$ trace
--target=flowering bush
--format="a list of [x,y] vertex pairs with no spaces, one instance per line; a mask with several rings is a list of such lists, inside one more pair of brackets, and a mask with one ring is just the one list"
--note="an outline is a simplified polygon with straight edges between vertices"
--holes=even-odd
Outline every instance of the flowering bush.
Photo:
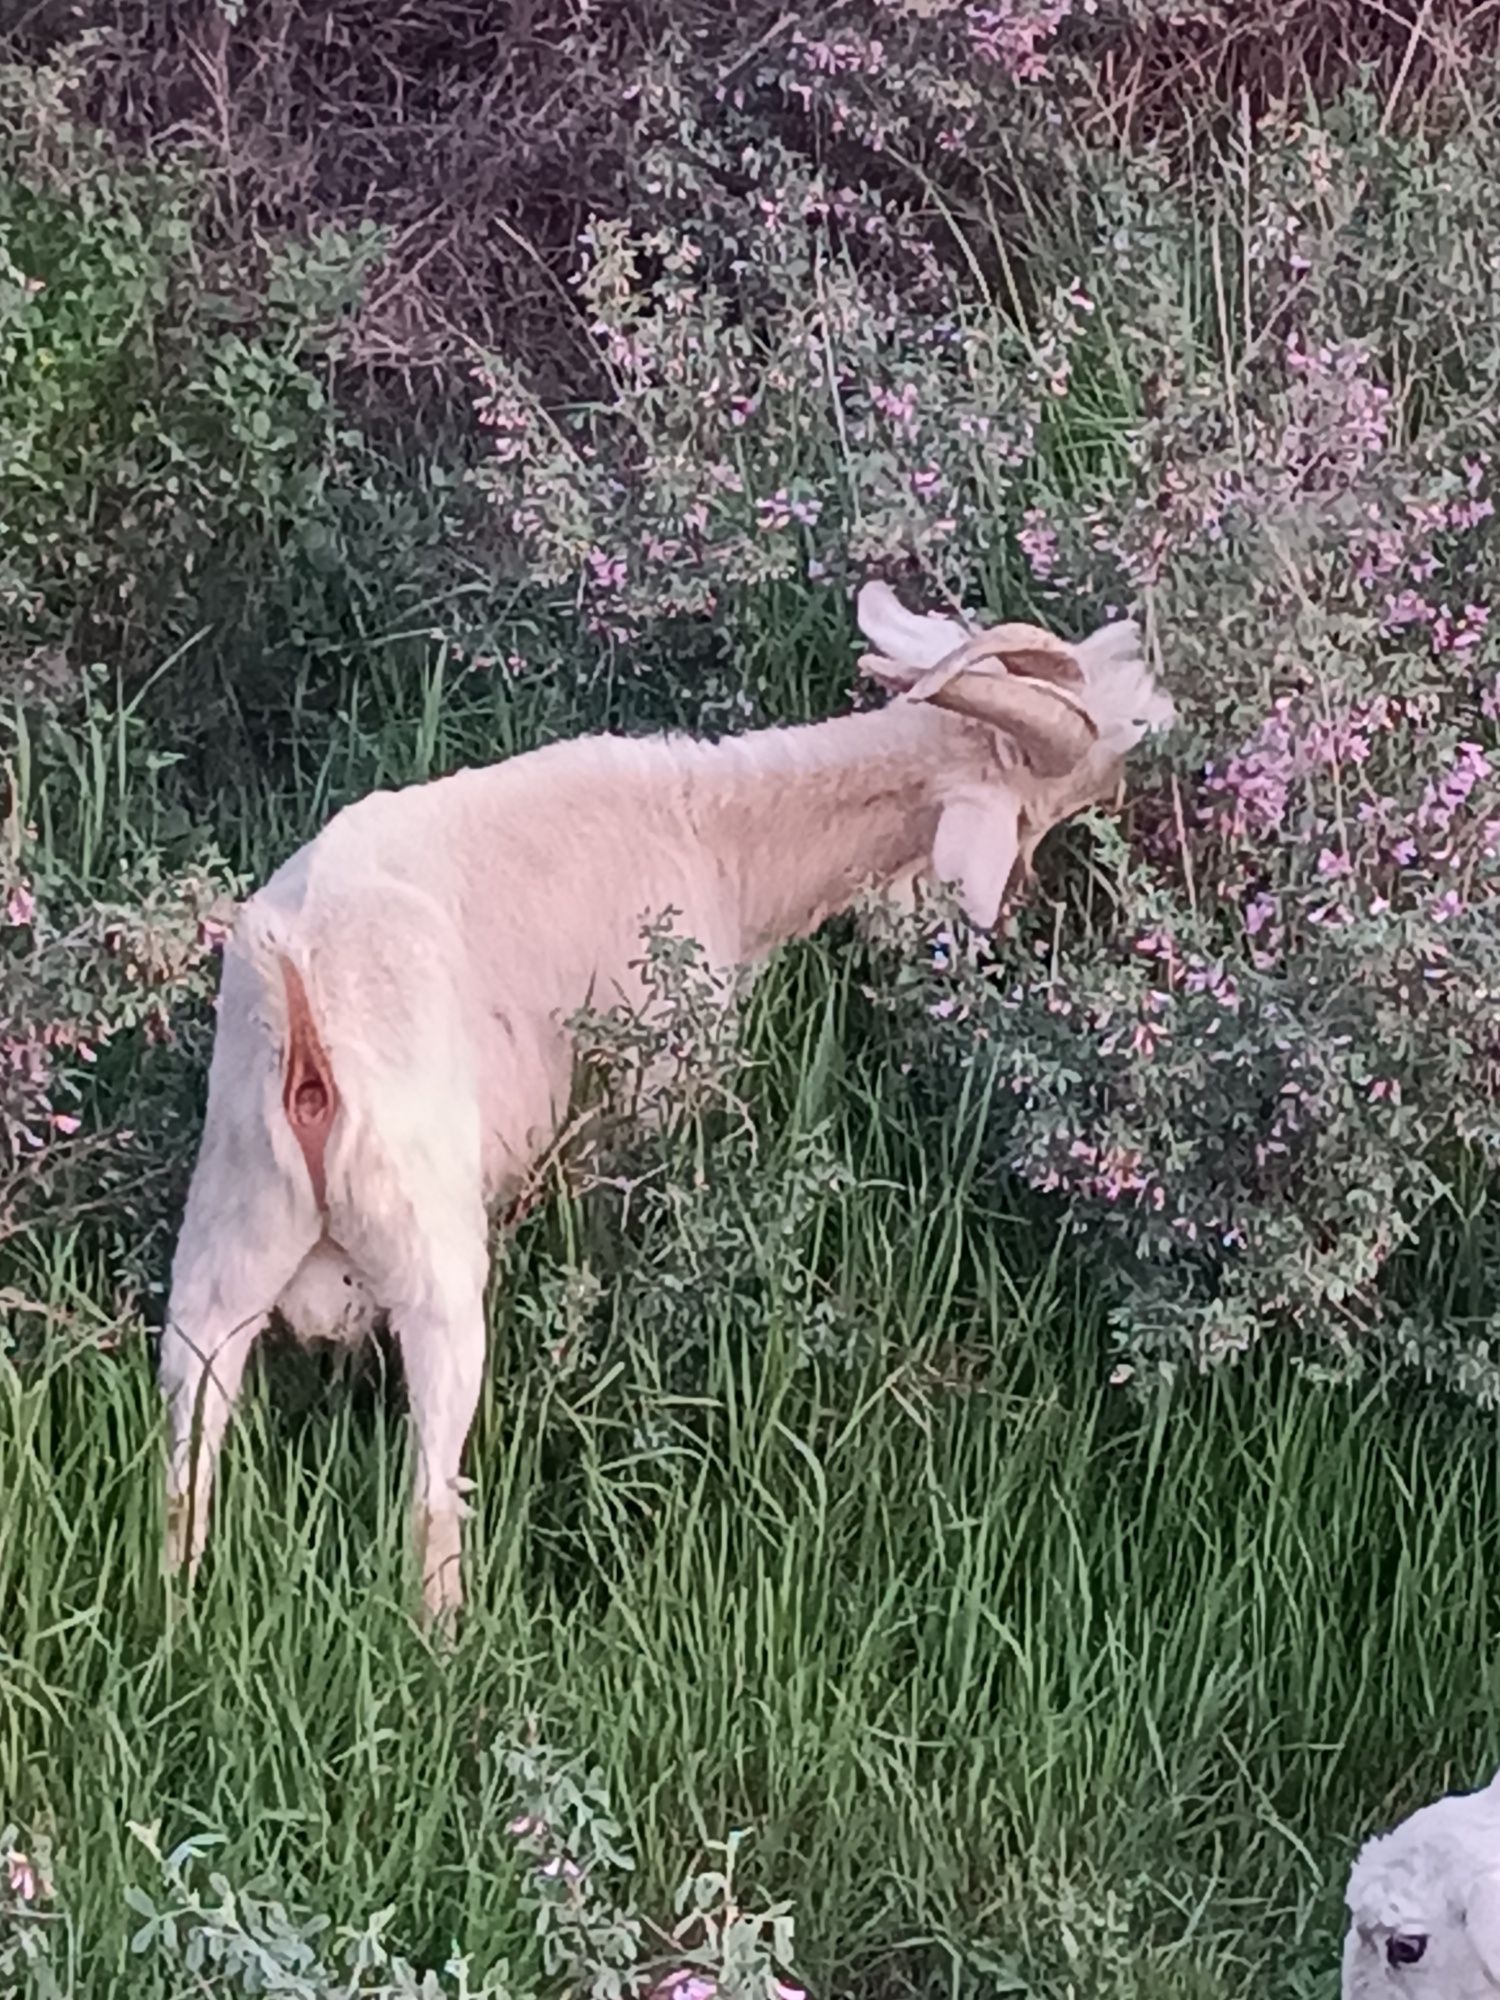
[[[1383,1279],[1394,1251],[1430,1219],[1459,1160],[1496,1161],[1497,843],[1495,661],[1487,626],[1495,578],[1493,345],[1453,336],[1489,311],[1493,260],[1471,266],[1449,245],[1401,287],[1390,219],[1437,171],[1423,146],[1394,143],[1356,103],[1344,135],[1271,122],[1257,152],[1258,198],[1244,225],[1242,323],[1256,329],[1229,387],[1209,373],[1163,381],[1129,441],[1131,489],[1032,513],[1032,537],[1045,525],[1044,600],[1133,599],[1152,614],[1185,719],[1179,777],[1140,803],[1129,844],[1100,830],[1098,894],[1068,922],[1030,915],[1015,946],[990,962],[955,947],[938,953],[938,977],[958,984],[935,1007],[945,1061],[972,1062],[976,1038],[993,1042],[1009,1096],[995,1135],[1009,1165],[1039,1189],[1070,1195],[1076,1224],[1119,1246],[1116,1327],[1136,1358],[1207,1363],[1287,1328],[1326,1363],[1358,1357],[1372,1334],[1490,1401],[1500,1395],[1488,1322],[1446,1329],[1443,1341]],[[1456,239],[1479,227],[1476,200],[1496,138],[1491,127],[1456,140],[1442,170]],[[1365,305],[1381,288],[1403,350],[1448,384],[1440,414],[1413,388],[1392,394],[1400,360]],[[1172,352],[1139,278],[1125,340],[1144,358]],[[1150,234],[1113,239],[1150,270]],[[1355,227],[1366,203],[1387,222],[1368,236]]]
[[[90,1213],[128,1224],[132,1246],[113,1302],[116,1314],[131,1310],[160,1278],[160,1223],[176,1204],[180,1153],[169,1140],[182,1115],[169,1074],[142,1061],[148,1051],[182,1042],[195,1004],[201,1009],[215,982],[232,878],[215,856],[166,878],[148,861],[128,895],[112,901],[80,897],[63,883],[43,884],[30,871],[34,848],[25,841],[0,858],[0,1112],[0,1247],[42,1221],[57,1230]],[[10,1317],[0,1347],[10,1347],[17,1321]]]
[[[469,1960],[455,1950],[440,1972],[416,1970],[386,1942],[393,1910],[379,1910],[361,1926],[333,1930],[327,1917],[299,1913],[260,1891],[237,1888],[216,1870],[201,1887],[201,1862],[217,1843],[215,1835],[194,1835],[164,1853],[156,1825],[130,1829],[160,1870],[164,1897],[133,1887],[127,1894],[138,1921],[130,1951],[181,1966],[201,1994],[280,1992],[311,2000],[510,2000],[536,2000],[543,1995],[619,2000],[630,1994],[670,2000],[805,2000],[804,1993],[778,1976],[791,1966],[795,1922],[784,1903],[760,1911],[744,1906],[735,1887],[736,1860],[747,1836],[736,1830],[722,1843],[723,1865],[690,1874],[677,1893],[677,1923],[669,1930],[613,1903],[611,1881],[635,1868],[598,1772],[552,1748],[529,1726],[490,1755],[491,1777],[512,1803],[507,1835],[527,1862],[522,1898],[534,1922],[541,1976],[534,1986],[499,1964],[474,1982]],[[6,1858],[17,1929],[7,1958],[6,1897],[0,1887],[0,1973],[22,1964],[51,1971],[40,1905],[54,1897],[45,1852],[33,1857],[12,1847]]]
[[[577,617],[568,664],[586,678],[601,658],[680,664],[685,707],[744,634],[790,618],[826,632],[862,575],[906,573],[921,595],[1038,616],[1071,631],[1124,607],[1146,618],[1183,722],[1155,771],[1142,764],[1131,818],[963,991],[924,1001],[919,1026],[942,1065],[993,1049],[1007,1086],[993,1157],[1115,1248],[1117,1324],[1135,1357],[1168,1364],[1240,1353],[1272,1325],[1342,1363],[1379,1335],[1493,1395],[1487,1315],[1441,1343],[1391,1278],[1456,1172],[1494,1157],[1495,653],[1495,264],[1486,211],[1500,114],[1484,92],[1446,90],[1488,28],[1360,41],[1380,91],[1280,92],[1277,48],[1331,16],[1278,0],[1248,26],[1230,9],[1145,0],[805,1],[712,24],[671,6],[622,41],[609,115],[590,128],[618,169],[539,259],[564,298],[573,390],[561,393],[555,345],[523,336],[510,309],[475,315],[466,341],[481,526],[460,548],[534,630]],[[7,73],[27,156],[0,298],[24,530],[6,550],[13,599],[35,625],[14,674],[34,703],[58,648],[76,681],[81,635],[129,652],[148,617],[187,640],[202,594],[182,584],[223,546],[284,552],[288,574],[319,571],[365,448],[328,388],[368,334],[365,282],[390,242],[340,203],[299,239],[258,246],[251,291],[213,291],[234,330],[157,343],[186,367],[163,372],[139,326],[164,322],[200,254],[222,274],[236,219],[165,149],[141,182],[83,126],[77,103],[109,94],[129,39],[41,75]],[[109,1021],[39,987],[9,1049],[14,1143],[71,1141],[75,1084]],[[1196,114],[1179,62],[1212,46],[1237,71],[1233,133]],[[40,944],[24,869],[6,884],[13,945]],[[77,460],[61,430],[77,396],[101,405],[114,400]],[[119,536],[91,541],[83,487],[106,489]],[[225,75],[260,32],[254,8],[224,27]],[[263,165],[232,188],[241,205],[272,201]],[[580,53],[598,26],[586,8],[558,31]],[[523,651],[469,646],[524,681]],[[297,609],[291,628],[316,651],[322,613]],[[137,603],[136,540],[156,582]],[[1161,113],[1154,134],[1135,121],[1141,95]],[[1427,92],[1426,134],[1404,112]],[[69,394],[45,387],[60,357]]]
[[[944,1062],[996,1061],[1007,1087],[993,1136],[998,1160],[1117,1248],[1116,1327],[1137,1361],[1210,1363],[1280,1327],[1327,1364],[1365,1353],[1374,1332],[1432,1363],[1432,1339],[1387,1284],[1393,1254],[1431,1219],[1456,1160],[1496,1157],[1497,688],[1488,621],[1494,578],[1494,416],[1500,349],[1486,337],[1496,277],[1481,218],[1498,128],[1477,117],[1442,148],[1394,135],[1380,103],[1351,96],[1327,125],[1272,111],[1260,121],[1244,205],[1215,207],[1221,293],[1197,337],[1192,203],[1164,152],[1081,150],[1059,136],[1053,169],[1089,195],[1083,229],[1059,243],[1032,226],[1032,250],[1075,276],[1002,309],[963,281],[915,205],[887,188],[843,185],[773,138],[746,139],[754,91],[786,91],[788,73],[764,67],[709,115],[671,64],[644,83],[638,212],[586,230],[575,277],[612,391],[579,410],[544,409],[513,366],[480,369],[478,411],[492,444],[479,476],[533,575],[575,589],[588,626],[605,644],[634,642],[666,621],[751,619],[764,585],[840,586],[870,570],[916,569],[922,593],[1044,615],[1070,630],[1125,605],[1147,617],[1184,717],[1169,771],[1143,772],[1127,839],[1098,829],[1092,885],[1054,911],[1032,913],[991,960],[956,950],[936,970],[962,989],[925,1004],[924,1026]],[[796,43],[793,63],[828,86],[839,130],[856,118],[837,90],[883,73],[883,43]],[[1441,1366],[1476,1394],[1500,1395],[1484,1325],[1448,1341]],[[1041,37],[1010,64],[1015,78],[1040,59]]]
[[231,893],[238,884],[209,828],[216,777],[235,767],[223,722],[241,747],[288,710],[291,695],[275,678],[275,643],[343,657],[330,601],[374,488],[366,448],[328,393],[327,373],[345,318],[380,247],[373,228],[315,234],[232,271],[211,239],[207,181],[181,163],[148,166],[80,116],[83,65],[75,53],[45,65],[0,64],[0,605],[7,615],[0,645],[0,1245],[15,1254],[31,1225],[67,1230],[83,1215],[126,1228],[113,1247],[116,1310],[128,1313],[161,1271],[160,1221],[176,1206],[184,1152],[183,1070],[153,1052],[195,1040]]

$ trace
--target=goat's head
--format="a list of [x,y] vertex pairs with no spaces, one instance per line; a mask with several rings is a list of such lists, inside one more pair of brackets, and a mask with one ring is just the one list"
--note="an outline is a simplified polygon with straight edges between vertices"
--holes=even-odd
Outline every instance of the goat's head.
[[930,703],[980,723],[995,732],[1005,784],[1016,805],[1014,829],[996,800],[995,828],[1011,849],[996,902],[1029,874],[1034,848],[1051,827],[1091,805],[1118,797],[1128,751],[1149,731],[1171,726],[1174,710],[1141,656],[1139,632],[1129,621],[1107,625],[1074,647],[1032,624],[1006,624],[969,631],[954,618],[909,613],[885,584],[873,581],[860,592],[857,615],[863,633],[879,650],[861,656],[861,671],[904,699]]

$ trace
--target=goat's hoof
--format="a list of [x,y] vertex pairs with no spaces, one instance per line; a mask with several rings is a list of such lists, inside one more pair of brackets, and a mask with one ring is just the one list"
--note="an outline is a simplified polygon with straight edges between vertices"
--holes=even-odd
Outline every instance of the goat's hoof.
[[451,1638],[463,1606],[463,1594],[458,1560],[454,1559],[423,1579],[423,1605],[424,1623],[431,1629]]
[[460,1560],[454,1556],[428,1572],[423,1579],[423,1625],[441,1649],[451,1647],[455,1640],[463,1603],[463,1594]]
[[422,1510],[417,1517],[417,1545],[422,1583],[424,1624],[450,1639],[463,1603],[460,1520],[456,1507],[440,1511]]

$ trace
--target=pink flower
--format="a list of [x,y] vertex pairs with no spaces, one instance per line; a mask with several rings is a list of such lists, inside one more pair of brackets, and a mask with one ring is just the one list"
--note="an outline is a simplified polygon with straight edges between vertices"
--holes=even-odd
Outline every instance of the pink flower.
[[1024,524],[1017,536],[1018,543],[1038,579],[1045,581],[1050,577],[1056,562],[1058,550],[1058,532],[1047,523],[1045,513],[1039,508],[1032,508],[1024,515]]
[[867,385],[867,394],[872,405],[901,435],[910,436],[915,432],[918,391],[915,383],[907,382],[899,392],[890,390],[871,380]]
[[1417,824],[1424,827],[1446,828],[1477,787],[1491,776],[1491,768],[1488,756],[1479,744],[1467,740],[1459,744],[1454,766],[1440,779],[1429,783],[1417,813]]
[[6,913],[9,924],[19,927],[30,925],[34,919],[35,905],[34,895],[27,885],[19,885],[11,891],[6,907]]
[[54,1129],[63,1136],[72,1136],[81,1129],[81,1119],[71,1114],[57,1113],[52,1116],[51,1122]]
[[1048,73],[1046,46],[1072,11],[1073,0],[1040,0],[1023,12],[1011,4],[997,7],[971,4],[965,10],[969,44],[975,59],[1002,67],[1015,82],[1035,81]]
[[1457,530],[1470,528],[1494,515],[1494,502],[1486,497],[1469,499],[1451,504],[1448,511],[1448,526]]
[[1398,594],[1387,598],[1383,624],[1389,632],[1416,623],[1431,624],[1436,616],[1434,609],[1414,591],[1405,588]]
[[11,1850],[6,1856],[7,1878],[10,1891],[23,1902],[29,1903],[35,1901],[38,1893],[38,1879],[35,1869],[26,1854],[17,1850]]
[[1479,645],[1488,622],[1488,607],[1470,602],[1460,614],[1453,614],[1445,604],[1437,613],[1432,626],[1432,646],[1434,653],[1461,652],[1471,650]]
[[715,2000],[718,1985],[712,1978],[687,1968],[681,1968],[664,1977],[653,1990],[654,2000]]

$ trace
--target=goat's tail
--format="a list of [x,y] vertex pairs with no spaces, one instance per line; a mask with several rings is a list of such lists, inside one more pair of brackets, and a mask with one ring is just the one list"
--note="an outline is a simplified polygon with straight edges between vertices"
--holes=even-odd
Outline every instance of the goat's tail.
[[235,930],[235,944],[259,977],[264,1004],[281,1054],[281,1105],[308,1169],[316,1199],[321,1209],[326,1201],[326,1147],[341,1103],[332,1064],[318,1025],[307,972],[283,916],[257,897],[242,905]]

